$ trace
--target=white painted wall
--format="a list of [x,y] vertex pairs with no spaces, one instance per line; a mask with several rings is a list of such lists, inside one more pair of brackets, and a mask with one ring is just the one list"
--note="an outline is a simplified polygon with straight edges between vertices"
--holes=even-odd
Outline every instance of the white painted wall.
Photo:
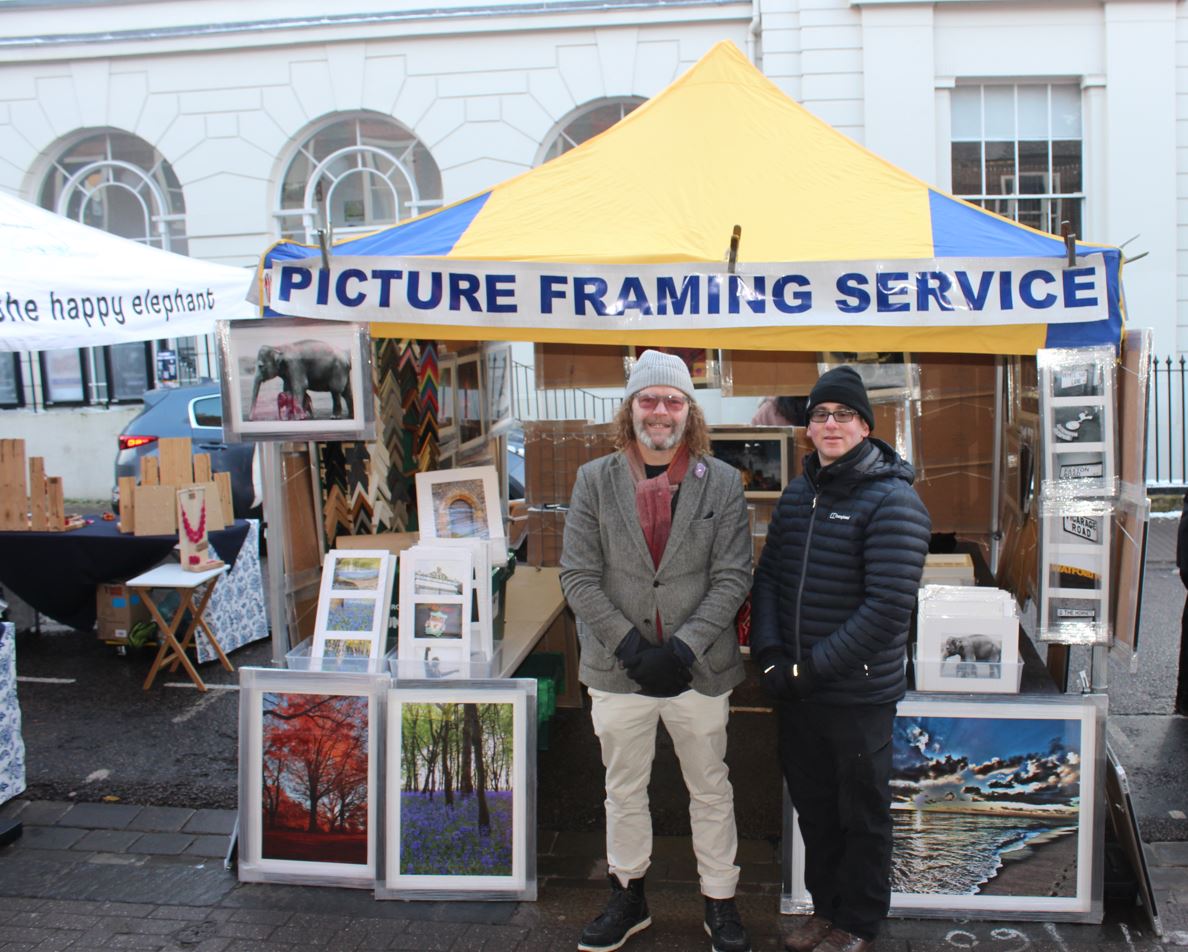
[[38,411],[26,410],[7,410],[0,413],[0,438],[25,440],[27,457],[44,456],[46,475],[63,477],[63,491],[66,498],[110,501],[113,486],[118,433],[141,411],[139,406],[111,408],[64,408]]

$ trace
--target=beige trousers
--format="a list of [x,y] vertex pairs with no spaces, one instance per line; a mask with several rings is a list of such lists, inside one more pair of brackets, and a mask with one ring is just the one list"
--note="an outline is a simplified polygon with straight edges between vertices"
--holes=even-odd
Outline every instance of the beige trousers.
[[593,727],[600,741],[606,774],[606,829],[608,868],[625,885],[630,879],[642,877],[649,869],[652,846],[652,828],[647,789],[654,757],[657,722],[662,719],[672,740],[689,793],[692,840],[703,895],[721,900],[734,897],[740,870],[736,864],[737,832],[733,806],[733,793],[724,759],[727,745],[726,729],[729,707],[729,693],[710,698],[691,689],[674,698],[656,698],[635,694],[615,694],[591,689]]

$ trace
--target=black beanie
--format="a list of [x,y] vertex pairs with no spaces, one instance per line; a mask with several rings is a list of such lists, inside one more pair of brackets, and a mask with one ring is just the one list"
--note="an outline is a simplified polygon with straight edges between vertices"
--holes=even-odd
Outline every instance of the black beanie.
[[851,366],[838,366],[822,374],[813,388],[808,399],[806,413],[810,414],[818,404],[829,402],[838,403],[855,410],[867,424],[870,429],[874,430],[874,421],[873,412],[861,377]]

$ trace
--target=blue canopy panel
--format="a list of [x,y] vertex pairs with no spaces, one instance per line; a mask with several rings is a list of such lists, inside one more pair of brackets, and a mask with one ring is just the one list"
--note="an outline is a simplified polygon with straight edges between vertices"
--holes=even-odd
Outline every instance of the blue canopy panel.
[[[1035,257],[1064,258],[1067,252],[1063,240],[1034,231],[930,189],[929,193],[934,249],[936,257]],[[1106,261],[1109,319],[1100,321],[1048,325],[1045,347],[1071,347],[1107,344],[1116,348],[1120,345],[1123,327],[1120,274],[1121,254],[1120,249],[1085,246],[1078,244],[1075,249],[1078,255],[1100,254]]]
[[[392,226],[358,238],[336,243],[333,247],[334,253],[355,256],[447,255],[483,207],[490,195],[490,191],[400,225]],[[320,248],[286,241],[274,245],[264,256],[263,270],[268,271],[277,261],[296,260],[319,256]],[[282,316],[269,308],[264,308],[264,316]]]

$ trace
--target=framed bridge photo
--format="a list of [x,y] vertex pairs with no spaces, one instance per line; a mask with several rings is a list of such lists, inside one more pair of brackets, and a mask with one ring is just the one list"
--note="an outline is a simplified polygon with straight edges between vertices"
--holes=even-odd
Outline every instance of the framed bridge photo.
[[265,318],[218,323],[217,332],[223,405],[223,428],[225,442],[308,440],[373,440],[375,431],[369,329],[366,324],[296,318]]

